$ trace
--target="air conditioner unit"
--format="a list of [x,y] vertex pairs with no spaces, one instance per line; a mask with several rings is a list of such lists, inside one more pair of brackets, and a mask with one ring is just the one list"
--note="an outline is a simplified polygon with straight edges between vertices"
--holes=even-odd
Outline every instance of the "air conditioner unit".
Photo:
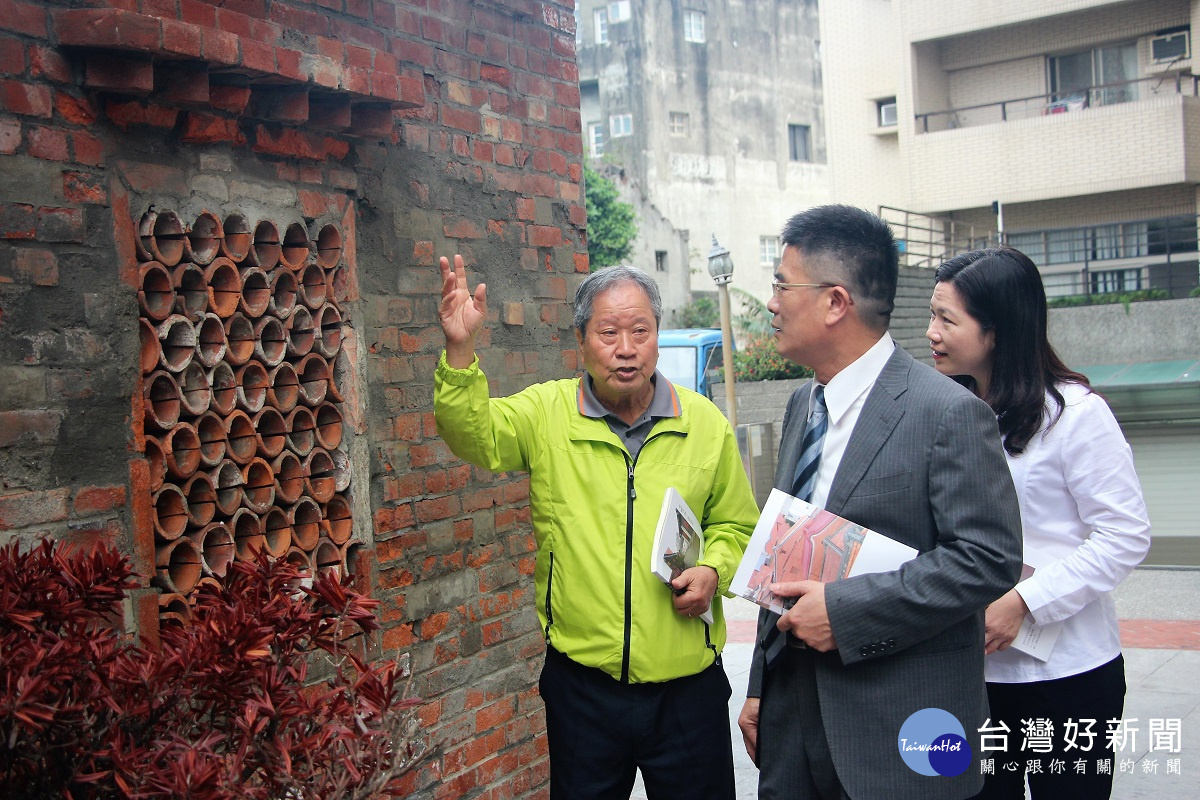
[[1154,63],[1159,65],[1190,59],[1190,33],[1188,29],[1154,35],[1150,40],[1151,59]]

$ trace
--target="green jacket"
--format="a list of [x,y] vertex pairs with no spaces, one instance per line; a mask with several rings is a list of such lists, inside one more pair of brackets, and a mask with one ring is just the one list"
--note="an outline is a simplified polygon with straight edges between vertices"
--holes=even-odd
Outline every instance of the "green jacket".
[[[538,549],[535,574],[537,612],[549,645],[580,664],[601,669],[619,681],[658,682],[695,674],[710,666],[726,642],[726,627],[719,596],[727,591],[759,514],[729,422],[711,402],[696,393],[675,387],[681,416],[657,421],[635,462],[604,420],[586,417],[579,410],[580,378],[539,383],[509,397],[489,399],[487,379],[476,362],[465,371],[449,367],[443,354],[435,374],[434,404],[438,432],[457,456],[491,471],[529,471],[532,521]],[[650,552],[665,491],[671,485],[679,491],[701,522],[705,544],[704,563],[720,575],[712,625],[674,612],[671,589],[650,572]]]

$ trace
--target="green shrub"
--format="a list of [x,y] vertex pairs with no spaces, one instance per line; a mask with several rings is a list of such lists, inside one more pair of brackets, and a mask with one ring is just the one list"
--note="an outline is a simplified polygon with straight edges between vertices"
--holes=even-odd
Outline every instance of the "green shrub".
[[769,380],[783,380],[805,378],[812,375],[812,370],[796,364],[778,354],[773,338],[764,336],[752,339],[734,354],[734,368],[737,381],[749,382]]
[[1047,305],[1052,308],[1091,305],[1120,304],[1127,306],[1134,302],[1169,299],[1169,292],[1164,289],[1148,289],[1128,292],[1118,292],[1048,298]]

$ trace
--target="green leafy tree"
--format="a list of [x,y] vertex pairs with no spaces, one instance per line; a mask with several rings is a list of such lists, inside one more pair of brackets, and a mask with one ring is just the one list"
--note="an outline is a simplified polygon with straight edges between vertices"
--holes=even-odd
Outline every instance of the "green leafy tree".
[[749,292],[730,286],[731,302],[735,301],[740,305],[741,313],[735,313],[731,321],[733,326],[742,334],[748,338],[753,339],[767,337],[771,334],[771,323],[772,315],[765,303]]
[[593,169],[585,161],[584,168],[584,182],[589,261],[591,270],[622,263],[629,257],[637,233],[637,227],[633,206],[620,200],[617,188],[611,180]]

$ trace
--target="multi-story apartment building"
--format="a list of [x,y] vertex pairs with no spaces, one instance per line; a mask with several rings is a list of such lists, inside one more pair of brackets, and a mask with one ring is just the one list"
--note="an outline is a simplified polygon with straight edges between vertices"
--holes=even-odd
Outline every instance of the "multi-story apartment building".
[[658,275],[668,309],[687,303],[692,291],[713,291],[705,263],[714,234],[736,262],[733,284],[765,300],[779,253],[778,234],[788,215],[828,199],[817,11],[816,0],[771,0],[749,3],[732,0],[581,0],[577,4],[577,46],[585,145],[598,167],[614,177],[638,210],[641,229],[632,260]]
[[[1197,86],[1194,34],[1200,29],[1200,0],[1011,0],[1001,3],[965,3],[954,0],[846,0],[822,5],[820,21],[825,89],[827,151],[835,200],[883,209],[905,241],[908,264],[935,266],[948,254],[1003,239],[1029,254],[1042,269],[1048,295],[1061,296],[1158,289],[1183,299],[1197,286],[1197,216],[1200,193],[1200,102]],[[1200,559],[1200,532],[1187,505],[1200,472],[1196,455],[1200,442],[1200,298],[1156,302],[1156,310],[1106,317],[1088,348],[1075,347],[1072,366],[1088,372],[1111,401],[1132,443],[1149,502],[1157,542],[1191,539],[1184,561]],[[1144,330],[1139,354],[1122,350],[1112,338],[1138,318],[1160,328]],[[1097,308],[1052,313],[1052,331],[1073,327],[1101,313]]]

